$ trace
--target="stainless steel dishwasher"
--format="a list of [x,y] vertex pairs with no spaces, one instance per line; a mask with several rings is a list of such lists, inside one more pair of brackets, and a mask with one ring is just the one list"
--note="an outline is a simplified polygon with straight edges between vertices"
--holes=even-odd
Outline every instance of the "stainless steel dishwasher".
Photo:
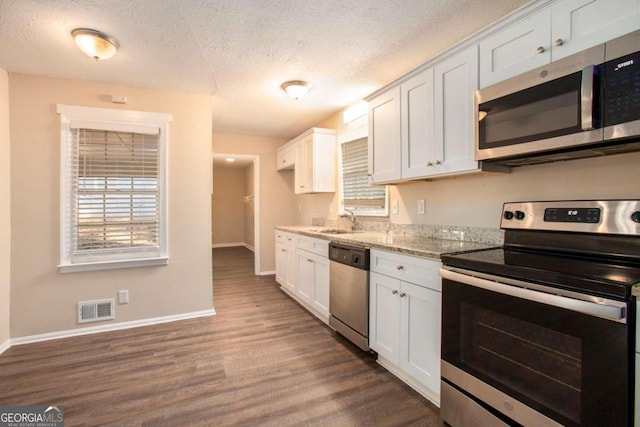
[[369,249],[332,242],[329,246],[330,272],[330,316],[329,323],[332,328],[363,350],[368,351],[369,311]]

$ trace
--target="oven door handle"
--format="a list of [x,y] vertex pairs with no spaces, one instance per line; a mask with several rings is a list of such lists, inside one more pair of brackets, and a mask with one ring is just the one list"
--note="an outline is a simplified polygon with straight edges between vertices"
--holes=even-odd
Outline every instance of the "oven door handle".
[[[627,323],[626,303],[597,297],[584,296],[592,301],[587,301],[534,290],[527,288],[528,283],[512,279],[506,279],[494,276],[483,274],[483,278],[459,272],[463,271],[473,274],[473,272],[446,267],[441,267],[440,272],[441,278],[503,294],[561,308],[620,323]],[[501,280],[509,281],[509,284],[500,283]],[[553,292],[552,288],[544,287]]]

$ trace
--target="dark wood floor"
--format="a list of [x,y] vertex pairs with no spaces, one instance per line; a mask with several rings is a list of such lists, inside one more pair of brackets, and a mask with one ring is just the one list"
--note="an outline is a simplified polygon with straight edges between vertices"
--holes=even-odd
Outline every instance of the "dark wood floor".
[[318,425],[404,425],[443,426],[436,408],[357,349],[326,327],[280,291],[272,276],[260,277],[253,275],[253,254],[244,248],[214,249],[214,303],[216,316],[13,347],[0,356],[0,405],[64,405],[66,426],[99,425],[127,426],[248,425],[283,426]]

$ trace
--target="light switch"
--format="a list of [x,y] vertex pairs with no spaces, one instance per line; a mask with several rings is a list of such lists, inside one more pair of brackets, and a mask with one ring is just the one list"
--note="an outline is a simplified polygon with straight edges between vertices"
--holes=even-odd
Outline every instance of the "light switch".
[[392,214],[397,214],[399,213],[398,202],[397,200],[393,200],[392,203]]
[[425,214],[425,200],[423,199],[417,201],[417,210],[418,214]]

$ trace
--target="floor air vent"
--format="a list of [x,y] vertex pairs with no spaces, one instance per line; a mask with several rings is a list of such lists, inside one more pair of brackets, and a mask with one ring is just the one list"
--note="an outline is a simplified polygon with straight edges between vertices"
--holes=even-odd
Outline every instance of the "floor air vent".
[[114,319],[114,299],[109,299],[105,300],[85,301],[78,303],[78,322],[81,323],[91,322]]

